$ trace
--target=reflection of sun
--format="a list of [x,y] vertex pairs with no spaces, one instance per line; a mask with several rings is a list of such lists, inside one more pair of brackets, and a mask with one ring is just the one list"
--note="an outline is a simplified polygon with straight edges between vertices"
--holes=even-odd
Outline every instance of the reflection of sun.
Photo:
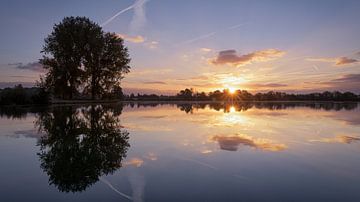
[[236,111],[236,110],[234,106],[231,106],[229,110],[230,113],[232,113]]

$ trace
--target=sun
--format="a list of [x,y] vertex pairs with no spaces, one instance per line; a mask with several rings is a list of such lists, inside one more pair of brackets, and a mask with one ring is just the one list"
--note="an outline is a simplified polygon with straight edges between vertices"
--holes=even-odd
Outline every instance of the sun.
[[228,88],[229,92],[229,93],[234,94],[236,92],[236,88],[232,87],[230,87]]

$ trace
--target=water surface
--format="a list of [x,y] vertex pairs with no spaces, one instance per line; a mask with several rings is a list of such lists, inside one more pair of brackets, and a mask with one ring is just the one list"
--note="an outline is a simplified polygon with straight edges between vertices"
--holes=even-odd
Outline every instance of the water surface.
[[219,104],[132,104],[36,107],[12,107],[0,108],[0,201],[360,201],[360,109],[358,103],[273,103],[244,103],[231,105]]

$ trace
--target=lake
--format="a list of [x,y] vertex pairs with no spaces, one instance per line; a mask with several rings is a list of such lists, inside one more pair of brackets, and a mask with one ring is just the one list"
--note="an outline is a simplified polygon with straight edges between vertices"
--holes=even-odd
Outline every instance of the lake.
[[185,103],[173,104],[144,103],[99,105],[70,105],[45,107],[10,107],[0,108],[0,201],[174,201],[360,201],[360,108],[358,103],[270,102],[226,104],[189,104]]

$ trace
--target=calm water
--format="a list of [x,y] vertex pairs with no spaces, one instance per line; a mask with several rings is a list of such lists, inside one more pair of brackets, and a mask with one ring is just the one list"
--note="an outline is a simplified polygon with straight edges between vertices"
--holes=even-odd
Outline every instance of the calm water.
[[188,104],[168,105],[123,105],[59,106],[47,108],[0,108],[0,201],[195,201],[360,201],[360,104],[321,103],[246,103],[239,105],[192,105]]

